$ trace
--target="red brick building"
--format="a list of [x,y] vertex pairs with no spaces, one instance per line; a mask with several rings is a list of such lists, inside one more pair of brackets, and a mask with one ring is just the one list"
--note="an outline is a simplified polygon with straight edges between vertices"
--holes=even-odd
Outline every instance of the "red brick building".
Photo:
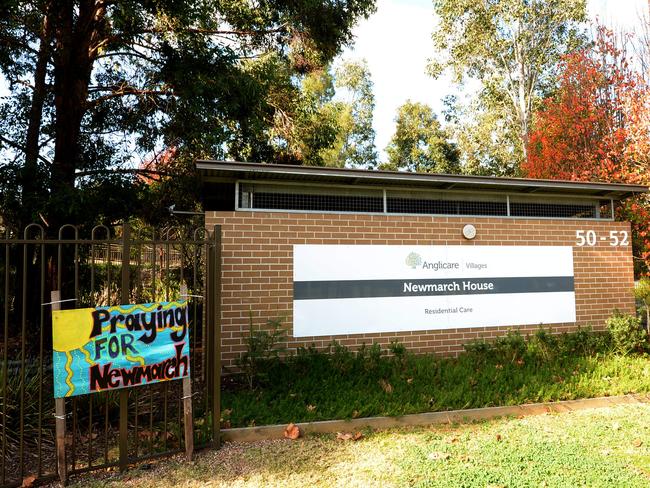
[[[222,358],[227,366],[244,350],[243,340],[249,328],[249,310],[257,324],[265,324],[267,319],[282,317],[287,328],[289,349],[312,344],[323,348],[334,340],[351,347],[377,342],[384,347],[395,338],[412,351],[457,354],[465,343],[481,337],[491,338],[506,332],[514,324],[498,320],[503,303],[524,303],[517,326],[523,333],[537,329],[541,323],[560,333],[583,325],[601,329],[613,310],[634,312],[630,223],[615,221],[612,212],[616,201],[648,189],[631,185],[405,173],[208,161],[197,162],[205,183],[205,215],[208,228],[218,224],[222,231]],[[404,246],[404,253],[414,246],[444,246],[462,253],[460,246],[483,246],[487,256],[506,246],[515,260],[518,251],[526,255],[525,245],[544,251],[548,245],[568,248],[573,268],[562,290],[541,290],[551,278],[536,282],[504,274],[505,278],[484,278],[505,287],[501,295],[462,298],[480,301],[484,309],[475,319],[450,313],[443,319],[415,316],[412,327],[399,321],[402,296],[411,285],[382,279],[380,285],[399,287],[396,293],[363,285],[350,296],[341,291],[340,282],[318,281],[317,289],[310,285],[308,293],[323,293],[320,311],[317,321],[328,331],[330,309],[332,326],[338,326],[336,334],[305,336],[294,333],[294,311],[300,302],[293,294],[299,290],[294,263],[294,246],[309,245],[344,246],[313,250],[330,250],[330,260],[353,249],[345,246],[374,246],[389,253],[389,246]],[[369,322],[367,332],[346,332],[344,315],[355,316],[355,304],[363,304],[370,316],[391,299],[393,318],[375,315],[377,322],[386,323],[377,329]],[[540,310],[527,319],[525,297],[566,297],[556,315],[544,315],[550,310]],[[437,280],[430,273],[416,283],[448,283],[456,278],[448,274]],[[575,320],[549,323],[537,317],[574,316]],[[527,296],[517,283],[533,286],[529,292],[550,291],[554,293]],[[328,268],[345,267],[342,263],[322,262],[317,264],[327,276]],[[545,275],[543,268],[552,264],[526,261],[537,270],[530,273]],[[365,273],[373,278],[381,266],[371,262]],[[498,253],[503,266],[520,267]],[[302,314],[303,330],[309,330],[309,315]],[[454,327],[454,317],[464,320],[462,327]],[[456,310],[450,306],[422,312]],[[428,297],[449,304],[452,298]],[[408,297],[415,304],[426,298]],[[336,312],[339,303],[345,303],[346,309]],[[415,272],[404,266],[405,275]],[[421,253],[428,248],[413,247]]]

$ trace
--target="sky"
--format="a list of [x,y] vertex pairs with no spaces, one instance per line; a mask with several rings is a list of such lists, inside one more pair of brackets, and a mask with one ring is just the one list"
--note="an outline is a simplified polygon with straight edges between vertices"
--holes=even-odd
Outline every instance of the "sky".
[[[366,59],[374,84],[375,101],[374,126],[376,133],[376,145],[380,153],[380,159],[385,159],[384,150],[391,138],[394,128],[394,118],[398,107],[408,99],[429,104],[439,114],[442,110],[442,98],[449,94],[459,94],[458,89],[452,85],[448,76],[434,80],[426,74],[427,61],[433,54],[431,35],[435,22],[431,0],[377,0],[377,12],[366,20],[362,20],[354,29],[355,41],[353,47],[346,49],[341,57],[345,59]],[[631,31],[638,29],[638,14],[648,8],[648,0],[588,0],[589,15],[593,19],[597,18],[607,25]]]

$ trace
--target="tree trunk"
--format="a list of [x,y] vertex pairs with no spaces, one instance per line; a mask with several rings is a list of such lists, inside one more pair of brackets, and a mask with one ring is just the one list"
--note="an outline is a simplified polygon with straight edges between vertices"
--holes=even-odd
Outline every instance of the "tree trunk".
[[[75,2],[62,0],[57,3],[60,8],[56,8],[57,22],[55,34],[56,44],[56,52],[54,62],[55,118],[55,151],[51,177],[51,189],[55,197],[67,199],[74,191],[75,173],[81,157],[80,138],[82,121],[87,109],[88,86],[90,82],[93,65],[97,55],[97,45],[104,26],[105,4],[101,1],[86,0],[79,3],[76,23],[74,18]],[[75,212],[72,205],[55,205],[57,216],[51,215],[52,220],[57,224],[66,219],[75,220]]]
[[22,173],[22,204],[23,208],[22,215],[27,222],[21,222],[21,227],[25,224],[34,219],[37,202],[43,201],[43,187],[38,180],[39,139],[42,122],[43,107],[47,89],[46,82],[47,67],[49,62],[50,50],[50,30],[47,5],[44,9],[39,48],[34,75],[34,86],[25,143],[25,162]]

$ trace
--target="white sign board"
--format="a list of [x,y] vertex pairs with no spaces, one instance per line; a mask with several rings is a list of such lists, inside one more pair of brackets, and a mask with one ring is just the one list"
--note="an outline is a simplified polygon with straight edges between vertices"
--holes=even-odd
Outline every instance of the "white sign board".
[[415,246],[390,245],[293,245],[294,313],[294,337],[299,337],[461,328],[563,323],[575,322],[575,302],[572,248],[555,246]]

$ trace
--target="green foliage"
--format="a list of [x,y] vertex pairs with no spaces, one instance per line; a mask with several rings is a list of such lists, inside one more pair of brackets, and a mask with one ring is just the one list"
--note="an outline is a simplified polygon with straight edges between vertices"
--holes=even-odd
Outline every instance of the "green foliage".
[[634,289],[634,294],[635,298],[641,302],[645,311],[646,325],[646,329],[650,329],[650,278],[644,277],[639,280]]
[[343,92],[347,95],[344,99],[346,105],[339,119],[340,130],[337,159],[347,166],[368,168],[372,169],[376,166],[378,157],[375,145],[375,132],[372,125],[375,104],[373,89],[373,84],[367,64],[364,60],[359,62],[351,61],[345,61],[336,69],[335,76],[337,92]]
[[352,166],[375,167],[377,158],[372,121],[374,98],[369,71],[364,61],[345,61],[333,71],[328,67],[310,72],[296,78],[285,67],[275,71],[284,73],[287,78],[282,84],[283,89],[274,91],[272,103],[276,109],[272,128],[268,135],[269,144],[277,160],[287,163],[337,167]]
[[[437,53],[429,67],[430,74],[436,78],[449,68],[458,84],[466,78],[472,78],[480,81],[482,88],[470,112],[480,117],[461,117],[463,128],[457,130],[466,137],[460,146],[466,149],[471,167],[470,172],[476,173],[495,164],[501,169],[496,174],[517,173],[508,169],[518,155],[525,157],[536,98],[553,83],[554,70],[560,57],[584,41],[579,25],[586,19],[586,0],[535,0],[527,2],[516,0],[491,1],[487,0],[435,0],[434,9],[439,19],[433,33],[433,43]],[[505,148],[511,155],[504,154],[500,141],[505,139],[509,143]]]
[[487,90],[483,90],[469,101],[461,101],[454,96],[445,97],[444,117],[447,122],[446,129],[450,136],[457,144],[462,172],[470,175],[515,177],[520,175],[520,162],[524,159],[517,126],[507,103],[503,98]]
[[619,353],[625,355],[634,352],[641,351],[647,347],[647,332],[642,328],[640,319],[632,315],[616,313],[606,321],[608,329],[611,335],[614,349]]
[[406,348],[403,344],[396,340],[391,340],[388,349],[391,355],[392,355],[392,359],[397,366],[397,367],[402,369],[406,367],[408,356],[408,352]]
[[599,332],[594,332],[589,328],[579,328],[574,332],[559,335],[553,334],[551,330],[540,328],[532,336],[525,338],[518,330],[510,331],[505,335],[499,337],[492,342],[483,340],[474,341],[464,345],[465,351],[473,357],[479,363],[483,363],[489,359],[496,361],[500,364],[513,364],[527,362],[542,364],[552,361],[562,360],[575,356],[590,356],[607,353],[610,349],[611,339],[609,333]]
[[[185,1],[65,2],[16,0],[2,5],[0,25],[3,41],[0,46],[0,72],[8,84],[9,93],[0,103],[0,212],[16,226],[44,218],[55,228],[62,222],[114,221],[148,208],[148,204],[174,187],[170,184],[148,200],[145,182],[134,175],[133,159],[148,163],[156,153],[172,150],[184,166],[173,183],[186,176],[189,182],[178,185],[184,188],[197,188],[187,166],[194,158],[207,157],[261,161],[274,159],[277,146],[268,138],[277,121],[293,106],[301,78],[321,70],[352,40],[353,24],[374,11],[374,1],[316,2],[310,0],[253,3],[237,0],[198,3]],[[340,115],[324,113],[323,125],[305,136],[306,143],[329,149],[339,134],[327,130]],[[139,168],[134,173],[151,177],[166,172]],[[304,127],[320,119],[307,113]]]
[[236,365],[242,373],[246,380],[248,387],[252,390],[254,386],[255,382],[261,382],[268,377],[266,370],[270,363],[277,361],[281,353],[285,351],[283,344],[286,343],[286,333],[283,327],[280,319],[270,320],[267,321],[267,329],[255,329],[253,321],[252,310],[249,317],[249,334],[245,340],[246,351],[236,360]]
[[[53,408],[53,401],[51,397],[51,373],[46,376],[48,369],[44,369],[45,374],[41,376],[37,361],[27,361],[23,372],[15,365],[9,365],[6,378],[3,377],[4,368],[0,368],[0,423],[6,431],[6,440],[10,451],[16,452],[20,442],[20,423],[23,422],[23,428],[30,447],[35,447],[35,442],[31,443],[31,439],[36,439],[39,431],[39,389],[43,389],[41,394],[44,399],[45,411],[49,408]],[[53,438],[53,425],[49,422],[45,422],[43,428],[46,442]],[[25,399],[21,401],[21,389],[24,389]],[[23,412],[23,419],[21,420],[21,408]]]
[[453,174],[460,172],[459,159],[459,154],[455,144],[450,142],[446,133],[442,128],[432,108],[425,104],[417,102],[407,101],[398,110],[396,121],[396,130],[386,151],[388,155],[388,164],[383,166],[384,169]]
[[544,328],[527,338],[514,332],[493,342],[475,342],[466,346],[467,351],[456,358],[444,358],[432,355],[414,355],[395,342],[387,348],[392,355],[383,354],[378,345],[364,346],[356,352],[334,342],[325,352],[312,347],[299,349],[295,354],[282,361],[272,359],[262,367],[267,375],[264,382],[254,391],[234,384],[222,393],[223,406],[231,411],[230,419],[233,426],[255,425],[385,415],[398,415],[450,409],[472,408],[580,398],[636,392],[650,392],[650,365],[645,355],[621,355],[614,352],[611,334],[581,329],[576,332],[554,335]]

